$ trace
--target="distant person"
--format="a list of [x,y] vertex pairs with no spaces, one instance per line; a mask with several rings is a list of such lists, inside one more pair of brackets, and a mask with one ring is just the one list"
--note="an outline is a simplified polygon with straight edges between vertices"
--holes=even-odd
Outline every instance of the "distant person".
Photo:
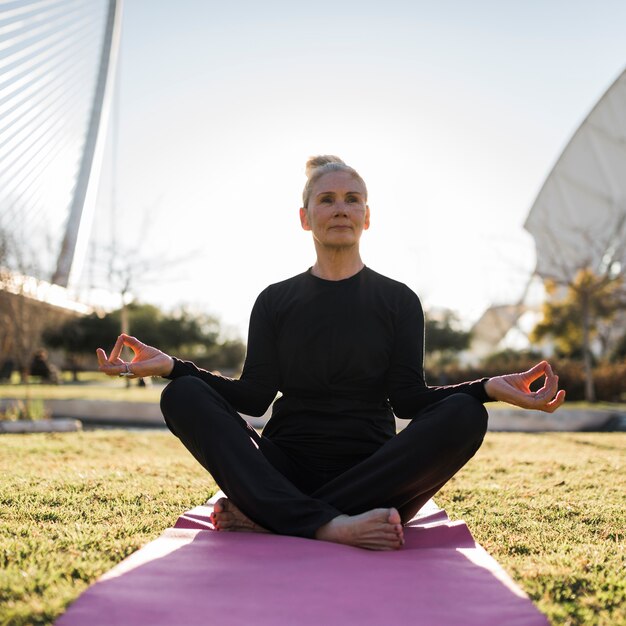
[[79,373],[82,369],[79,361],[75,355],[71,355],[67,357],[65,368],[71,372],[72,378],[72,382],[79,382]]
[[4,360],[4,361],[0,369],[0,381],[10,382],[13,372],[15,369],[15,364],[12,358],[8,358]]
[[59,380],[59,374],[57,368],[49,362],[47,352],[43,349],[39,349],[34,354],[29,367],[29,375],[40,378],[42,382],[46,382],[54,384],[58,384]]
[[[378,550],[398,549],[403,543],[403,525],[477,452],[488,426],[484,402],[497,399],[525,408],[553,412],[564,402],[565,392],[558,390],[558,378],[546,361],[528,371],[449,386],[427,387],[423,375],[424,319],[420,300],[408,287],[365,266],[358,251],[361,234],[371,226],[366,185],[358,173],[335,156],[322,156],[309,159],[300,217],[302,228],[312,233],[317,260],[306,272],[267,287],[258,297],[251,314],[247,355],[239,380],[215,375],[172,357],[129,336],[120,335],[109,356],[98,348],[99,369],[108,375],[161,376],[173,379],[163,392],[161,406],[168,427],[215,479],[227,496],[214,506],[213,522],[219,530],[262,531],[320,539]],[[273,401],[272,416],[260,436],[237,413],[261,416]],[[396,435],[394,415],[411,421],[405,429]],[[124,344],[135,352],[131,363],[119,358]],[[540,391],[530,391],[530,383],[544,375],[545,381]]]

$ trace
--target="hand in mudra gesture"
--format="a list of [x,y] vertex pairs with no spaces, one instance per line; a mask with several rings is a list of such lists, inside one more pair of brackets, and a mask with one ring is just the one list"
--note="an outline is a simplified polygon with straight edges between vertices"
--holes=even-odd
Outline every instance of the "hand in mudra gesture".
[[[166,376],[171,372],[174,364],[173,358],[154,347],[146,345],[134,337],[122,333],[118,338],[109,356],[105,352],[101,347],[96,350],[100,371],[110,376],[127,376],[131,378],[139,378],[153,376]],[[134,353],[133,359],[129,362],[122,360],[120,355],[124,346],[128,346]]]
[[[558,376],[553,372],[549,363],[542,361],[530,369],[524,372],[490,378],[485,384],[485,390],[492,399],[501,401],[527,409],[539,410],[551,413],[563,404],[565,397],[565,390],[558,390]],[[530,391],[531,383],[543,376],[545,377],[544,385],[537,391]]]

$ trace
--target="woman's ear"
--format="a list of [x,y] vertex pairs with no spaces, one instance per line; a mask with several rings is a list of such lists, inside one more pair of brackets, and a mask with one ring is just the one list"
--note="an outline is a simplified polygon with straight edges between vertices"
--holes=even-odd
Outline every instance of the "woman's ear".
[[368,205],[366,205],[365,210],[364,229],[365,230],[369,229],[370,223],[370,210]]
[[310,231],[311,229],[308,218],[308,213],[307,209],[303,207],[299,209],[299,212],[301,224],[302,228],[306,231]]

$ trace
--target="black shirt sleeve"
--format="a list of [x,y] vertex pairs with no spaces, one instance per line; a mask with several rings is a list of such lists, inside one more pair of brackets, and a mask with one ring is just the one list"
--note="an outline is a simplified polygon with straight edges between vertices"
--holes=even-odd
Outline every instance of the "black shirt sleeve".
[[247,351],[244,368],[240,378],[236,379],[216,375],[198,367],[191,362],[174,359],[174,367],[168,378],[172,379],[187,375],[195,376],[205,381],[238,411],[253,416],[262,416],[276,396],[279,386],[279,369],[276,353],[276,342],[271,313],[268,311],[266,290],[258,297],[251,314]]
[[400,418],[411,419],[424,408],[456,393],[467,393],[482,402],[490,401],[485,391],[484,386],[485,379],[453,385],[434,387],[426,386],[423,363],[424,357],[424,316],[421,304],[417,296],[407,288],[399,305],[396,317],[396,330],[392,356],[387,380],[388,396],[395,415]]

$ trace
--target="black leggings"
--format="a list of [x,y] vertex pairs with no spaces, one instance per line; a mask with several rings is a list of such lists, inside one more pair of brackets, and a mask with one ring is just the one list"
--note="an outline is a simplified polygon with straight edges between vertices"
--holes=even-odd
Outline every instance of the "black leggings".
[[302,484],[297,467],[274,443],[260,435],[210,386],[197,377],[184,376],[171,381],[162,394],[161,407],[167,425],[205,469],[210,472],[221,489],[245,515],[263,527],[280,534],[313,537],[318,528],[340,514],[354,515],[379,507],[396,507],[405,523],[472,457],[481,445],[487,426],[487,413],[481,402],[466,394],[455,394],[421,411],[406,428],[384,444],[373,454],[310,493],[306,493],[293,483]]

